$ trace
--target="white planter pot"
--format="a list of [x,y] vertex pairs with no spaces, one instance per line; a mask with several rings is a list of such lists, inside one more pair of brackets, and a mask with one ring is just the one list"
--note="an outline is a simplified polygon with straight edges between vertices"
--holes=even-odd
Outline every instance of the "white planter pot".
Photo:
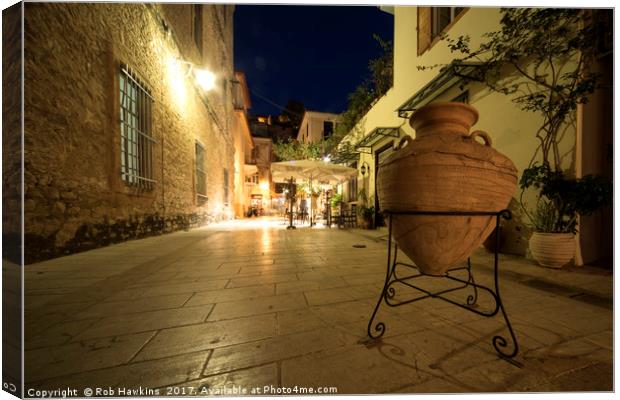
[[532,256],[541,266],[553,268],[560,268],[567,264],[573,257],[575,253],[575,239],[573,233],[544,233],[534,232],[529,241],[529,246]]

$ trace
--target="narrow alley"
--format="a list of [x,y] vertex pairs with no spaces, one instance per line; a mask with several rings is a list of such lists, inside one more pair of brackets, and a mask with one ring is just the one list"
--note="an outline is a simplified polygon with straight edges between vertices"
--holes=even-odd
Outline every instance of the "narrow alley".
[[[519,353],[512,362],[497,357],[491,342],[494,335],[506,333],[502,316],[485,318],[432,298],[394,309],[382,304],[376,321],[385,322],[386,334],[378,341],[367,340],[367,324],[385,279],[386,232],[319,228],[286,230],[283,220],[262,218],[227,222],[192,230],[128,242],[26,266],[26,393],[72,387],[81,397],[84,390],[100,388],[149,389],[145,394],[298,394],[294,390],[314,390],[306,393],[423,393],[545,391],[612,391],[612,275],[590,267],[555,270],[541,268],[520,257],[501,256],[500,285],[504,303],[519,342]],[[471,258],[476,281],[491,285],[493,276],[491,256],[481,250]],[[444,284],[438,278],[428,278],[431,288]],[[457,292],[463,302],[468,293]]]

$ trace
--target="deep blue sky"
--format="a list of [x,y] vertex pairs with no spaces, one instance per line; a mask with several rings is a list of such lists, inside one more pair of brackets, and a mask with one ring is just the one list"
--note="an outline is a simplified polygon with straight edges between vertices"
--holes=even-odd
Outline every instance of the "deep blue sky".
[[381,11],[375,6],[296,6],[236,5],[234,17],[234,59],[235,69],[246,73],[253,106],[250,111],[255,114],[280,114],[280,109],[259,97],[260,94],[274,103],[284,106],[290,98],[304,102],[306,109],[333,112],[343,112],[347,105],[347,95],[368,75],[368,61],[380,55],[381,49],[372,36],[374,32],[385,40],[393,40],[393,16]]

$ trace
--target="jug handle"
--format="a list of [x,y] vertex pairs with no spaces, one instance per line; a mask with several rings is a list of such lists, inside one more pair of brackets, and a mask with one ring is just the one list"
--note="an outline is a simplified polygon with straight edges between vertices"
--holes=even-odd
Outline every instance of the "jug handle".
[[476,137],[481,137],[484,141],[486,146],[492,147],[492,141],[490,136],[487,132],[479,130],[471,133],[469,137],[474,141]]
[[409,146],[413,139],[408,135],[407,135],[400,139],[395,149],[398,150],[402,149],[404,146],[406,141],[407,146],[408,144]]

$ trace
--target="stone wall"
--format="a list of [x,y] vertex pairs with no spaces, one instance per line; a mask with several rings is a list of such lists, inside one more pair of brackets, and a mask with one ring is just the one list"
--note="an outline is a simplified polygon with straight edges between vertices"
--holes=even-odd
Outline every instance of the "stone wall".
[[[193,27],[195,6],[182,4],[153,5],[141,4],[61,4],[27,3],[25,14],[25,191],[26,261],[30,262],[130,239],[182,229],[223,219],[232,215],[231,207],[224,204],[224,169],[228,169],[230,195],[232,200],[233,143],[229,128],[233,113],[227,81],[232,78],[232,6],[202,5],[202,53],[195,44]],[[121,178],[121,163],[119,71],[121,63],[131,66],[150,90],[153,97],[152,120],[154,185],[152,190],[139,189],[127,185]],[[196,141],[205,148],[208,202],[200,204],[196,197],[195,150]],[[189,62],[212,71],[218,76],[217,88],[207,93],[202,92],[193,82]]]

